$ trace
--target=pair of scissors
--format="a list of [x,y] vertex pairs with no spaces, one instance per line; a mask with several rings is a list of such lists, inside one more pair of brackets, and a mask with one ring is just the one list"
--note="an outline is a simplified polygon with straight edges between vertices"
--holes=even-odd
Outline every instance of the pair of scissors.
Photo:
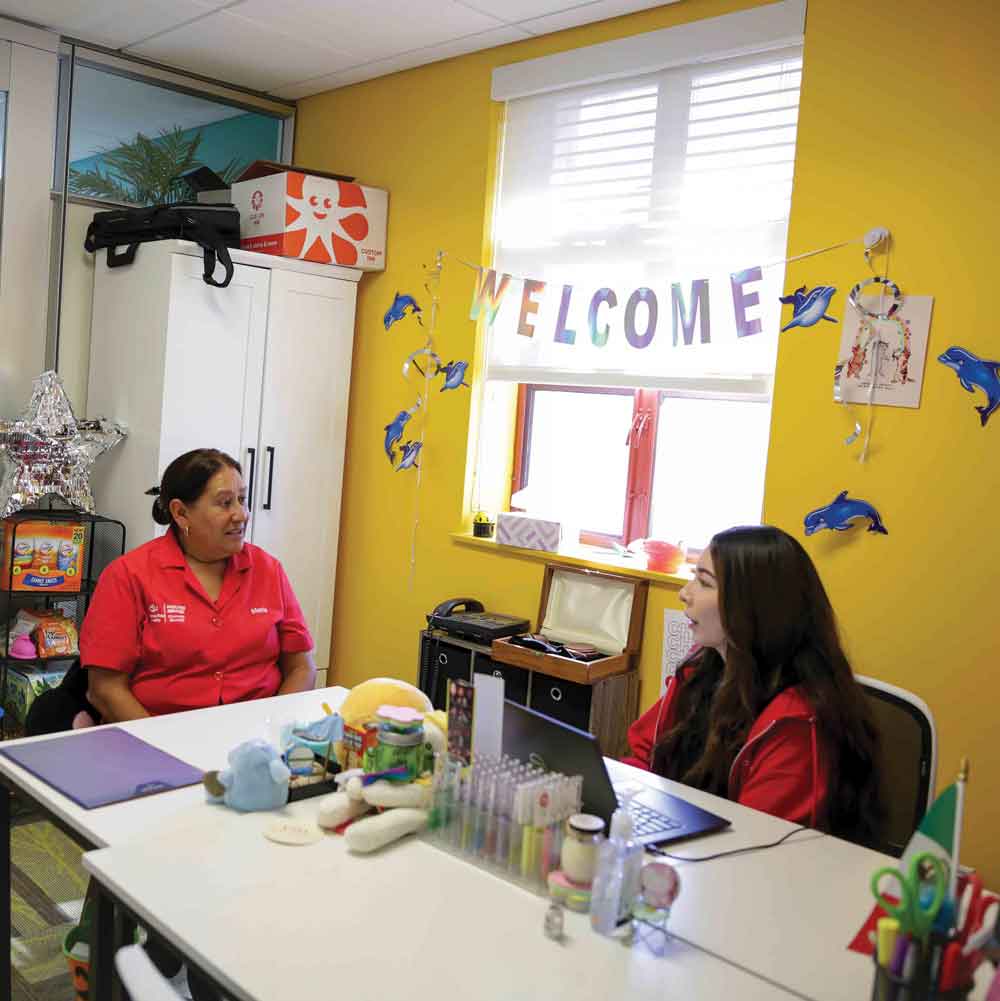
[[[871,881],[871,888],[878,904],[889,914],[899,921],[901,930],[924,942],[928,939],[931,929],[944,901],[947,889],[948,867],[939,857],[929,852],[923,852],[913,858],[906,876],[899,868],[883,867],[874,872]],[[886,878],[895,880],[899,885],[898,902],[893,901],[880,890],[880,882]],[[921,898],[921,887],[925,881],[924,872],[929,873],[928,881],[932,884],[933,893]]]

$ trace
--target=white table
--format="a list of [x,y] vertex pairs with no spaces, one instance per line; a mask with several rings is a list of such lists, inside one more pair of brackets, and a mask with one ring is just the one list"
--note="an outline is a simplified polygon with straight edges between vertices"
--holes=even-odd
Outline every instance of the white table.
[[[205,770],[225,767],[227,752],[254,733],[266,736],[269,726],[291,719],[314,719],[323,714],[323,702],[336,710],[348,692],[340,686],[325,689],[116,724],[159,748]],[[166,821],[180,813],[205,807],[205,792],[199,785],[90,810],[81,807],[0,754],[0,783],[30,800],[85,848],[101,847],[121,843],[162,827]],[[5,928],[7,941],[10,936],[10,832],[9,797],[0,790],[0,831],[4,844],[0,867],[0,935]],[[9,963],[0,963],[0,999],[11,996]],[[54,738],[50,735],[5,742],[3,747]],[[72,740],[87,731],[72,731],[56,736]]]
[[641,782],[682,798],[694,805],[732,821],[732,826],[713,834],[667,846],[666,850],[679,857],[697,856],[732,851],[770,844],[789,834],[787,844],[824,837],[820,832],[810,829],[801,830],[800,826],[762,812],[744,807],[725,799],[629,766],[617,761],[608,760],[609,773],[617,789],[630,782]]
[[[898,860],[828,835],[804,840],[790,839],[777,856],[770,852],[753,853],[701,864],[677,864],[683,890],[671,913],[670,929],[679,937],[747,971],[782,984],[785,988],[819,1001],[856,1001],[870,997],[873,977],[872,959],[846,949],[875,903],[870,891],[871,874],[880,867],[898,865]],[[992,970],[983,965],[977,978],[976,997],[983,995]]]
[[[843,948],[869,908],[867,875],[886,858],[811,831],[797,833],[779,847],[702,863],[679,862],[684,889],[670,921],[676,937],[662,958],[640,945],[629,949],[593,934],[585,917],[567,914],[569,942],[558,947],[543,936],[544,900],[413,838],[371,857],[353,857],[335,834],[302,849],[273,844],[260,833],[274,814],[242,815],[205,802],[200,786],[90,811],[82,809],[0,756],[0,780],[30,796],[80,840],[104,848],[83,859],[102,887],[240,1001],[291,1001],[325,990],[381,999],[391,989],[419,998],[459,992],[472,999],[652,997],[770,999],[802,997],[831,1001],[869,996],[870,964]],[[337,708],[346,690],[326,690],[123,724],[131,732],[201,768],[221,767],[229,750],[254,732],[267,735],[267,723],[318,716],[324,701]],[[731,830],[673,847],[676,856],[699,856],[770,843],[794,829],[794,825],[643,772],[633,776],[734,820]],[[292,803],[284,811],[288,816],[315,817],[318,799]],[[97,965],[95,989],[101,1001],[110,987],[107,964]]]
[[[340,836],[328,834],[317,844],[294,848],[269,842],[262,833],[275,814],[237,814],[222,807],[208,807],[177,818],[160,832],[135,842],[87,854],[83,862],[98,881],[144,923],[157,931],[229,994],[241,1001],[288,1001],[325,996],[378,1001],[392,995],[418,999],[457,997],[474,1001],[521,999],[560,1001],[739,998],[743,1001],[789,1001],[794,995],[683,942],[672,941],[661,958],[640,944],[630,948],[592,933],[587,917],[567,913],[568,941],[560,946],[542,935],[546,901],[413,837],[371,856],[351,856]],[[319,805],[313,800],[294,803],[281,812],[288,816],[315,817]]]

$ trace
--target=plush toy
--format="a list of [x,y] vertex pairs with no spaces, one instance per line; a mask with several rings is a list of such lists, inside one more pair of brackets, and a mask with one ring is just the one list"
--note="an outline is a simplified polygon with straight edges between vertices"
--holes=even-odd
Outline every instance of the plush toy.
[[219,772],[207,772],[204,779],[209,802],[222,802],[228,807],[244,812],[278,809],[285,805],[288,799],[290,772],[276,748],[259,738],[243,742],[228,754],[229,767]]
[[427,810],[403,807],[389,810],[372,817],[366,817],[353,823],[347,829],[345,836],[348,848],[352,851],[360,853],[369,853],[399,839],[407,834],[414,833],[427,825],[429,814]]
[[[435,712],[431,701],[421,690],[406,682],[397,679],[378,677],[361,683],[353,688],[338,709],[346,730],[344,740],[335,745],[337,760],[342,768],[349,768],[361,763],[364,750],[374,742],[374,733],[366,739],[365,728],[374,722],[379,707],[386,705],[412,708],[424,714],[434,714],[432,730],[442,731],[442,721]],[[428,740],[435,752],[444,742],[444,732],[428,734]]]
[[[352,820],[345,833],[348,847],[353,852],[365,853],[373,851],[426,826],[431,794],[429,784],[418,782],[399,784],[382,780],[364,786],[361,776],[353,776],[345,784],[344,789],[321,799],[318,820],[319,826],[332,830]],[[369,816],[364,815],[377,808],[383,811]]]
[[381,705],[404,706],[412,707],[424,713],[433,712],[433,705],[427,695],[413,685],[397,679],[380,677],[370,679],[355,686],[349,693],[339,708],[339,713],[346,726],[358,726],[371,721],[375,716],[378,709]]

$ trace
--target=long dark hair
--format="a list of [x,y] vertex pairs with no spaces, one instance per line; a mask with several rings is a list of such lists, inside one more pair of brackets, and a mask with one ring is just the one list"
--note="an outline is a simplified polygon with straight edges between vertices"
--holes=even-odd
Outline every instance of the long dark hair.
[[840,643],[834,612],[812,560],[802,546],[788,534],[771,526],[737,527],[717,534],[709,543],[716,576],[721,624],[726,638],[725,659],[714,649],[702,648],[682,666],[676,723],[653,748],[652,768],[657,773],[726,797],[730,768],[757,717],[773,698],[788,687],[800,686],[816,717],[818,733],[829,754],[832,771],[827,809],[817,823],[837,835],[870,842],[881,815],[877,761],[878,737],[863,694]]
[[173,460],[164,471],[159,488],[153,488],[156,495],[152,508],[152,516],[155,522],[162,525],[171,525],[176,532],[177,528],[170,510],[170,502],[174,499],[179,499],[185,504],[193,504],[202,496],[208,483],[215,474],[225,467],[233,468],[242,475],[241,465],[234,459],[220,450],[209,448],[200,448],[185,453]]

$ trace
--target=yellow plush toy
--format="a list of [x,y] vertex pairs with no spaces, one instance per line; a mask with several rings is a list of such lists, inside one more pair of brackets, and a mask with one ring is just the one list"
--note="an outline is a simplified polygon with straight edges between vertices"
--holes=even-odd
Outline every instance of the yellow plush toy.
[[[447,717],[443,711],[434,710],[432,702],[425,693],[411,684],[398,679],[379,677],[361,683],[352,689],[338,710],[346,728],[356,732],[364,729],[365,725],[374,721],[378,708],[385,705],[411,708],[423,713],[426,738],[436,753],[446,750]],[[347,755],[342,743],[335,745],[337,758],[343,768],[347,763]]]
[[413,708],[423,713],[433,712],[433,705],[427,695],[411,684],[397,679],[380,677],[367,680],[354,687],[344,700],[338,710],[346,726],[360,726],[373,720],[378,708],[383,705],[389,705]]

